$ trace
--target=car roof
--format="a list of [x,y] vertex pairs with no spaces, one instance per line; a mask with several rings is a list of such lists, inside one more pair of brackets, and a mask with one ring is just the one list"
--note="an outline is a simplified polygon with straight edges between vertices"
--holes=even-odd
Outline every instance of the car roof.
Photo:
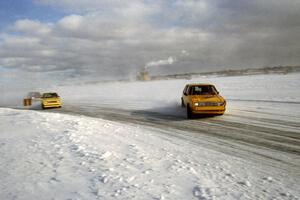
[[59,96],[57,93],[53,92],[46,92],[48,93],[43,93],[42,96],[48,95],[52,95]]
[[193,83],[191,84],[187,84],[187,86],[215,86],[213,84],[205,83]]
[[42,93],[45,94],[58,94],[55,92],[45,92],[47,93]]

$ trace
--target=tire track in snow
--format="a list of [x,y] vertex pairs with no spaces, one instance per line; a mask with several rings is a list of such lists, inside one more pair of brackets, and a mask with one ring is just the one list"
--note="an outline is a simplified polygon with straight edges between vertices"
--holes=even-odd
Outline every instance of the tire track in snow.
[[[287,120],[271,119],[263,117],[254,117],[242,115],[233,114],[229,113],[231,114],[226,114],[226,116],[232,116],[234,118],[241,118],[243,119],[256,121],[274,125],[281,125],[286,127],[290,127],[294,128],[298,130],[299,129],[300,131],[300,123],[288,121]],[[300,135],[298,135],[297,138],[300,138]]]
[[298,101],[287,101],[271,100],[265,100],[249,99],[232,99],[228,98],[226,99],[230,101],[245,102],[257,102],[270,103],[274,103],[289,104],[300,104],[300,102]]
[[197,120],[187,120],[179,118],[175,116],[161,114],[156,112],[138,111],[129,111],[117,109],[100,108],[97,112],[101,113],[99,117],[105,117],[110,120],[115,120],[134,123],[144,123],[142,124],[163,128],[172,128],[184,131],[191,131],[203,134],[208,134],[211,136],[217,136],[218,138],[229,139],[236,141],[240,141],[278,150],[300,155],[300,140],[298,132],[285,131],[254,125],[250,125],[246,123],[231,122],[223,119],[209,118],[205,118]]
[[[93,117],[98,117],[113,121],[117,121],[134,124],[157,128],[170,133],[174,136],[176,131],[180,131],[184,134],[196,133],[189,140],[195,140],[195,137],[208,136],[212,138],[216,138],[221,141],[222,145],[226,144],[228,142],[232,144],[236,143],[253,148],[271,149],[277,151],[286,153],[290,155],[294,158],[300,156],[300,145],[299,132],[295,131],[283,131],[276,128],[276,126],[273,128],[266,127],[259,124],[250,124],[246,121],[248,116],[236,114],[236,117],[240,117],[245,119],[244,121],[240,122],[231,121],[224,116],[223,117],[201,118],[197,120],[185,120],[184,115],[171,115],[155,112],[143,110],[139,111],[135,111],[129,110],[87,105],[66,105],[62,110],[52,110],[55,112],[62,112],[72,114],[87,115]],[[267,158],[285,162],[284,160],[279,159],[275,156],[260,154]],[[268,119],[268,123],[276,124],[279,120],[274,120],[274,123],[272,123],[272,119]],[[286,162],[295,166],[300,166],[299,162],[292,163],[290,162]],[[292,123],[293,127],[294,125],[298,126],[298,123]],[[253,152],[258,155],[261,153]],[[280,123],[284,123],[283,119]]]

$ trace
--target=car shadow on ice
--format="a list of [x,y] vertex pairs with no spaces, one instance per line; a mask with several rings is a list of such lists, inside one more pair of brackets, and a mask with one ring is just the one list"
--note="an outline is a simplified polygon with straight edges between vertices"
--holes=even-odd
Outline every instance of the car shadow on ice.
[[154,107],[149,109],[141,110],[136,110],[131,112],[131,116],[137,117],[140,118],[144,118],[151,121],[161,120],[172,121],[178,121],[185,120],[185,116],[180,107],[173,105],[167,105],[169,106],[159,107]]
[[36,105],[32,105],[30,108],[30,110],[43,110],[41,104],[34,104]]
[[[149,121],[162,121],[160,120],[169,121],[182,121],[187,120],[187,118],[186,109],[181,107],[177,105],[169,105],[171,106],[162,107],[158,107],[145,110],[136,110],[131,112],[131,116],[137,117],[139,118],[143,118]],[[202,119],[216,117],[213,115],[202,115],[198,114],[197,116],[196,114],[192,120]]]

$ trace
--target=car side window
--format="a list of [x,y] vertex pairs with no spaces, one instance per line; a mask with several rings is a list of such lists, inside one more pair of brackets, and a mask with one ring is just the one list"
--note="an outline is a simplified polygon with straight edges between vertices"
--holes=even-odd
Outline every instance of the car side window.
[[192,91],[193,87],[189,87],[187,91],[188,96],[189,95],[192,95]]
[[212,86],[212,89],[215,94],[219,94],[218,90],[214,87],[216,86]]
[[183,91],[183,93],[184,95],[187,91],[188,85],[186,85]]

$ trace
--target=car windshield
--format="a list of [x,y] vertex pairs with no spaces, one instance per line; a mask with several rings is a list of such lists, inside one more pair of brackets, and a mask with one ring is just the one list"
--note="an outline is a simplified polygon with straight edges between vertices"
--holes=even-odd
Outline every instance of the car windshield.
[[217,92],[215,88],[213,87],[215,86],[210,85],[206,85],[200,86],[201,85],[197,86],[192,86],[190,90],[190,94],[193,95],[205,95],[209,94],[213,95],[217,94]]
[[58,97],[57,93],[45,93],[44,95],[43,93],[43,98],[54,98]]

